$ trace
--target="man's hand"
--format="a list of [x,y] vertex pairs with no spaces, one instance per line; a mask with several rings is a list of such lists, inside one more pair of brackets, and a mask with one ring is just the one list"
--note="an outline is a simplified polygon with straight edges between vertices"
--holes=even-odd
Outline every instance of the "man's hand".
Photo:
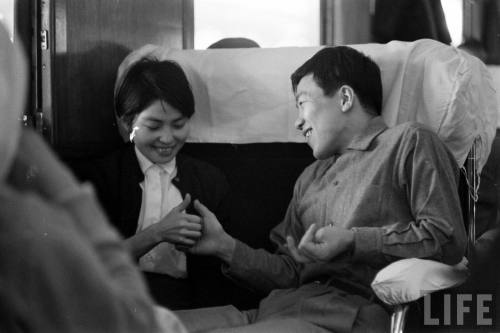
[[217,218],[210,210],[197,200],[194,200],[194,207],[199,213],[203,223],[203,229],[202,236],[196,244],[188,250],[190,253],[202,255],[215,255],[227,262],[230,262],[233,254],[235,244],[235,240],[225,232]]
[[292,255],[297,262],[306,263],[317,261],[329,261],[352,247],[354,243],[354,232],[345,228],[329,225],[318,229],[316,225],[312,224],[303,236],[297,248],[294,239],[288,235],[287,240],[287,245]]
[[285,246],[288,248],[292,256],[295,260],[296,262],[303,263],[310,263],[314,261],[314,259],[309,257],[302,253],[301,252],[298,248],[294,239],[292,236],[287,236],[286,239],[287,242]]

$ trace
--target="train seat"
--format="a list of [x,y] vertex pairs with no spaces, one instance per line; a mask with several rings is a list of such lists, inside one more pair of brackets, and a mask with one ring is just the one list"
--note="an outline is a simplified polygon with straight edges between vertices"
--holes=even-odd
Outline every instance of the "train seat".
[[[292,92],[289,75],[321,47],[302,47],[235,49],[179,50],[160,46],[148,45],[129,54],[120,67],[117,83],[132,63],[145,55],[177,61],[185,70],[195,95],[196,111],[193,117],[191,136],[185,150],[218,166],[226,173],[235,193],[243,198],[242,219],[234,228],[234,234],[255,247],[268,247],[267,233],[271,227],[280,221],[292,192],[293,182],[303,168],[313,160],[311,155],[293,124],[296,117],[295,100]],[[381,68],[383,91],[383,117],[389,126],[412,120],[420,122],[434,130],[451,151],[467,176],[465,191],[466,202],[464,208],[471,247],[475,243],[474,213],[478,187],[478,177],[487,160],[495,135],[497,120],[497,105],[491,77],[483,63],[476,58],[457,49],[432,40],[425,39],[412,42],[392,42],[385,44],[360,44],[351,46],[371,57]],[[406,312],[406,303],[422,297],[424,289],[430,292],[462,283],[468,277],[465,262],[453,267],[423,259],[405,259],[396,262],[383,269],[374,281],[373,288],[382,300],[395,307],[395,315],[400,316]],[[426,272],[417,279],[410,279],[410,283],[403,283],[407,273],[415,271]],[[438,281],[433,289],[428,286],[433,281]],[[395,324],[403,322],[394,318]],[[394,330],[402,328],[394,324]]]

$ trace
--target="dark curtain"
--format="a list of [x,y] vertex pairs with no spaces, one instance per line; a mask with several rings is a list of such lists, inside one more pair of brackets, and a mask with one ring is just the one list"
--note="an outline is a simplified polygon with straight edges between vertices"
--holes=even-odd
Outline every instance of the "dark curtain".
[[407,41],[412,41],[423,38],[427,38],[437,40],[450,45],[451,39],[446,23],[440,0],[376,0],[375,12],[372,29],[375,42],[384,43],[394,40]]
[[491,64],[500,64],[500,0],[490,0],[485,3],[484,17],[483,24],[483,37],[484,45],[487,55],[486,63]]

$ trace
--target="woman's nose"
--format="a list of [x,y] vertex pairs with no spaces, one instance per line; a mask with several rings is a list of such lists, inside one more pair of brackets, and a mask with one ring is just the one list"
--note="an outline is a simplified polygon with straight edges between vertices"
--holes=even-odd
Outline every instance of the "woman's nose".
[[159,138],[161,142],[165,143],[169,143],[173,141],[174,140],[172,132],[169,130],[163,130],[161,133],[161,134],[160,138]]

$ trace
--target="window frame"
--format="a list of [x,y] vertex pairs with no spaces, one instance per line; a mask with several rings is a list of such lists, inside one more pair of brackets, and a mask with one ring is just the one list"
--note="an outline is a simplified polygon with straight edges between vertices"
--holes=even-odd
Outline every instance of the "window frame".
[[[333,15],[333,10],[334,0],[320,0],[319,12],[319,34],[320,38],[319,43],[321,45],[333,44]],[[183,0],[183,49],[194,49],[194,35],[195,31],[194,26],[194,0]]]

